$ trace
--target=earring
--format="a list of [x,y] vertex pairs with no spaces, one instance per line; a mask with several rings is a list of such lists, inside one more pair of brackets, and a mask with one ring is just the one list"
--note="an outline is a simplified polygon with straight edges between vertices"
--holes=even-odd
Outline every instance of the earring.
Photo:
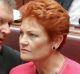
[[56,49],[53,45],[52,49],[55,50]]
[[56,51],[56,49],[53,45],[52,47],[52,51]]

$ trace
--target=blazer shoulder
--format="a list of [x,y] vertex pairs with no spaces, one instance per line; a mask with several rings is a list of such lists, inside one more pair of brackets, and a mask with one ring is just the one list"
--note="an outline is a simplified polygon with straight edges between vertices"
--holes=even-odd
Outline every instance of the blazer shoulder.
[[35,65],[34,66],[33,62],[30,62],[17,66],[10,71],[10,74],[34,74],[36,70]]

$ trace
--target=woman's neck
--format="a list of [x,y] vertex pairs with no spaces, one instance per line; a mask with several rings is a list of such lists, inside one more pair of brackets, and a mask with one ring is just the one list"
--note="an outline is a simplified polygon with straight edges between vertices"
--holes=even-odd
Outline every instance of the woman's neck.
[[64,57],[60,52],[56,52],[56,53],[50,55],[46,58],[42,60],[36,61],[34,62],[37,68],[38,73],[41,74],[55,74],[59,73],[60,70],[64,63]]

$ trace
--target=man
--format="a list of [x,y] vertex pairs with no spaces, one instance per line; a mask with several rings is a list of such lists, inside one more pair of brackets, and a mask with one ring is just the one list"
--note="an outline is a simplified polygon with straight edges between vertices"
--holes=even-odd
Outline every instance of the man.
[[12,9],[16,9],[17,5],[16,7],[16,0],[6,0],[8,4],[9,4]]
[[13,19],[12,11],[8,5],[8,4],[4,2],[7,0],[3,1],[5,0],[0,0],[0,74],[9,74],[10,69],[17,65],[22,63],[22,62],[19,56],[19,52],[18,52],[11,48],[3,44],[4,41],[6,37],[10,32],[10,23],[12,23]]
[[67,10],[68,10],[70,17],[70,23],[76,26],[76,27],[80,27],[80,0],[56,0]]
[[58,2],[67,10],[69,9],[71,5],[73,0],[55,0]]

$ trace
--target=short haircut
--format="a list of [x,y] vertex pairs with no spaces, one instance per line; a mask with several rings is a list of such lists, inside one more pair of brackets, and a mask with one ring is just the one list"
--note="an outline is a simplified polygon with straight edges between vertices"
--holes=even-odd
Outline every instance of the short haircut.
[[54,0],[32,0],[30,1],[21,7],[20,10],[22,14],[23,18],[26,18],[30,16],[34,16],[38,21],[40,24],[41,22],[41,24],[44,28],[48,34],[50,38],[56,36],[54,35],[59,35],[59,34],[64,36],[64,39],[61,46],[63,45],[67,35],[69,31],[69,16],[67,11],[58,3]]

